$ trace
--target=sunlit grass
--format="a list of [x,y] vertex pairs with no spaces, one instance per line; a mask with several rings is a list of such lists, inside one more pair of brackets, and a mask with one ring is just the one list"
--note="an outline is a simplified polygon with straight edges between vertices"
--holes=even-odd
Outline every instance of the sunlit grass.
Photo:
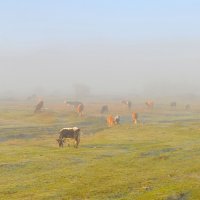
[[[2,112],[1,118],[2,122],[0,128],[1,138],[5,139],[0,144],[0,199],[89,199],[95,200],[102,199],[140,199],[142,200],[153,199],[179,200],[184,199],[200,199],[200,132],[199,125],[195,120],[198,119],[196,115],[190,114],[189,118],[195,121],[185,122],[186,116],[173,116],[170,123],[159,123],[156,119],[167,119],[164,115],[152,113],[145,113],[153,123],[147,123],[143,125],[135,126],[128,122],[122,124],[108,129],[103,118],[91,116],[86,116],[79,118],[76,114],[71,112],[67,113],[63,112],[49,111],[34,116],[27,111],[11,110],[9,114]],[[80,148],[76,149],[72,147],[65,146],[63,149],[59,149],[56,140],[60,127],[78,125],[84,130],[81,139]],[[8,125],[12,121],[16,123]],[[178,123],[175,119],[179,119]]]

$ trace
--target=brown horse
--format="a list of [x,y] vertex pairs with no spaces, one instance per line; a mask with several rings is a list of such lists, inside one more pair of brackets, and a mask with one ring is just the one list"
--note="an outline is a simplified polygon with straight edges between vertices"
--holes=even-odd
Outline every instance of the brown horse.
[[138,113],[134,112],[132,112],[132,119],[134,124],[137,124],[138,122]]
[[114,125],[115,121],[114,117],[111,115],[110,114],[107,118],[107,125],[110,127]]
[[78,116],[83,116],[84,105],[82,104],[83,103],[79,104],[77,108],[77,113],[80,115]]
[[150,100],[149,100],[145,102],[145,105],[148,107],[146,108],[152,109],[154,106],[154,102]]
[[42,112],[41,111],[44,105],[44,103],[45,102],[41,101],[36,105],[34,113]]

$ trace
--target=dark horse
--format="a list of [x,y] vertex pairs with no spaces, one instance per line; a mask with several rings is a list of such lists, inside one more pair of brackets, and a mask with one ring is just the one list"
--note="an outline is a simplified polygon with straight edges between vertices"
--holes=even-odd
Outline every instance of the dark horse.
[[64,140],[65,138],[69,139],[73,139],[75,142],[74,147],[77,148],[78,148],[78,146],[80,142],[80,129],[76,127],[72,127],[74,128],[64,128],[59,131],[59,135],[60,134],[58,139],[57,140],[57,141],[59,145],[59,147],[63,147]]

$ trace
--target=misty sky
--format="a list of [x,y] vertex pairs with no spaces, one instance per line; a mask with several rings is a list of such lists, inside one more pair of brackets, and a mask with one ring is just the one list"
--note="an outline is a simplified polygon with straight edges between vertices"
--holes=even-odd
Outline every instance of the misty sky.
[[162,94],[178,92],[183,93],[200,93],[200,24],[200,0],[169,0],[165,1],[155,0],[60,0],[28,0],[0,0],[0,96],[7,91],[31,94],[40,89],[50,92],[57,91],[68,93],[72,92],[74,85],[79,84],[88,85],[93,93],[120,94],[155,92]]

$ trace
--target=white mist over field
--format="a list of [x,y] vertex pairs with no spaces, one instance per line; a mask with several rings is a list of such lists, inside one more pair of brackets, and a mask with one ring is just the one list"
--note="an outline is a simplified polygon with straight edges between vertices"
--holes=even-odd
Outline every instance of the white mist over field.
[[[78,0],[73,3],[46,1],[39,1],[18,3],[11,1],[0,3],[0,17],[5,20],[0,21],[1,28],[0,35],[0,96],[43,94],[73,94],[75,89],[80,86],[87,89],[89,94],[129,95],[133,94],[146,95],[163,95],[200,94],[200,81],[199,77],[200,71],[200,42],[199,15],[198,8],[200,4],[195,1],[187,2],[181,1],[168,1],[168,3],[158,3],[152,0],[150,4],[145,1],[138,2],[124,1],[104,1],[97,3],[88,0],[84,3]],[[170,16],[168,10],[174,2]]]

